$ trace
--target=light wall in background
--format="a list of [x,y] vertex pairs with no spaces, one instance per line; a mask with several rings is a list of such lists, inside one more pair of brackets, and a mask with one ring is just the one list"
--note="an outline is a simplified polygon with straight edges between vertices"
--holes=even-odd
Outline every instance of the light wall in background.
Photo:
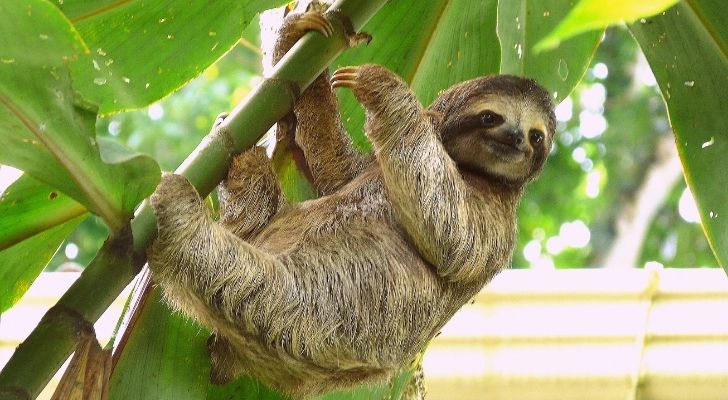
[[[509,270],[502,273],[482,292],[456,315],[429,347],[423,361],[429,400],[462,399],[604,400],[643,399],[667,400],[698,399],[728,399],[728,279],[721,269],[588,270],[545,271],[527,270]],[[76,278],[78,273],[43,273],[21,302],[0,318],[0,367],[5,364],[14,349]],[[102,345],[110,337],[125,299],[123,294],[95,325]],[[39,398],[48,399],[53,390],[49,386]]]

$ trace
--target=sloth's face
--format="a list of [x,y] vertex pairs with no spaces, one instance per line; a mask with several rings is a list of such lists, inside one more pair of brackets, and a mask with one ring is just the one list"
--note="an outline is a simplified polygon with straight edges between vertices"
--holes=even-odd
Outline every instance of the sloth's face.
[[[459,107],[452,108],[444,116],[441,133],[444,146],[459,168],[481,175],[494,177],[508,184],[522,185],[535,178],[540,172],[551,149],[554,135],[554,126],[553,107],[545,91],[528,80],[507,76],[497,76],[466,82],[466,85],[484,85],[491,90],[494,85],[496,90],[473,96],[462,102]],[[495,84],[487,80],[496,80]]]

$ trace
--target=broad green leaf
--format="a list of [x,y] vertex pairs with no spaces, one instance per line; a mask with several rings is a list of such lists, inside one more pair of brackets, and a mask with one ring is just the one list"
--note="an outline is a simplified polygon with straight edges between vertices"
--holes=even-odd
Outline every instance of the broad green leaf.
[[34,179],[25,173],[3,192],[0,198],[0,250],[3,250],[39,233],[87,213],[84,207],[64,194]]
[[240,38],[242,31],[258,12],[283,3],[283,0],[231,1],[209,1],[195,0],[186,2],[149,0],[115,1],[106,0],[65,0],[58,5],[78,30],[90,49],[90,56],[73,67],[74,87],[95,103],[99,104],[101,115],[146,106],[177,89],[199,74],[233,47]]
[[660,15],[629,26],[648,60],[667,105],[670,119],[687,182],[697,202],[706,236],[720,264],[728,271],[728,233],[726,221],[728,217],[728,203],[726,199],[728,176],[725,172],[728,167],[728,131],[725,126],[728,109],[726,98],[728,91],[728,24],[728,6],[721,0],[693,0],[682,2]]
[[145,299],[141,312],[136,315],[132,333],[126,337],[123,349],[111,375],[110,384],[109,399],[154,399],[197,400],[205,398],[208,388],[210,364],[206,351],[207,333],[181,315],[170,310],[162,300],[159,289],[153,289]]
[[210,385],[206,399],[209,400],[248,399],[265,400],[290,400],[290,398],[272,389],[249,377],[243,376],[232,383],[227,385]]
[[[336,60],[333,66],[358,65],[368,63],[376,63],[388,67],[410,84],[422,103],[427,106],[436,96],[438,92],[456,83],[476,77],[498,72],[500,48],[495,31],[497,0],[440,0],[411,2],[407,1],[389,2],[362,30],[372,34],[373,39],[368,46],[349,50]],[[342,119],[357,144],[366,148],[366,140],[363,135],[364,112],[349,91],[341,90],[337,94],[340,99]]]
[[544,0],[540,1],[518,0],[516,1],[500,1],[498,7],[498,33],[501,43],[501,73],[525,76],[536,80],[551,93],[557,103],[566,98],[582,78],[598,45],[602,32],[590,32],[565,42],[557,49],[537,54],[533,49],[535,43],[549,32],[574,6],[575,0]]
[[372,400],[376,399],[387,400],[391,400],[400,399],[404,393],[413,376],[414,370],[409,368],[403,368],[389,383],[385,382],[377,384],[364,385],[351,390],[347,390],[335,391],[316,397],[315,400]]
[[[366,385],[349,390],[341,390],[314,397],[315,400],[393,400],[400,399],[407,385],[412,377],[412,371],[404,368],[391,383],[384,382],[379,384]],[[231,384],[223,386],[210,385],[207,400],[247,399],[268,400],[287,400],[291,398],[273,390],[253,379],[243,376]]]
[[581,0],[565,18],[545,37],[536,44],[536,52],[558,46],[560,42],[589,30],[601,30],[611,25],[624,21],[631,22],[641,18],[657,14],[676,4],[680,0],[613,0],[607,4],[602,0]]
[[4,312],[19,300],[48,263],[64,240],[87,216],[82,215],[57,225],[10,247],[0,251],[0,313]]
[[126,332],[120,358],[111,374],[109,399],[151,399],[198,400],[251,399],[288,400],[287,396],[282,395],[257,381],[245,376],[228,385],[220,386],[209,383],[210,363],[206,344],[209,333],[178,313],[171,311],[163,301],[159,289],[152,289],[135,314],[136,319],[131,331]]
[[35,178],[64,192],[93,212],[99,215],[114,229],[122,227],[131,214],[135,205],[154,189],[159,173],[156,163],[149,157],[129,154],[120,158],[116,149],[110,159],[113,165],[106,162],[94,137],[95,114],[74,106],[75,93],[71,86],[72,80],[67,67],[84,51],[83,43],[63,15],[50,3],[39,0],[3,2],[0,6],[0,162],[21,169]]

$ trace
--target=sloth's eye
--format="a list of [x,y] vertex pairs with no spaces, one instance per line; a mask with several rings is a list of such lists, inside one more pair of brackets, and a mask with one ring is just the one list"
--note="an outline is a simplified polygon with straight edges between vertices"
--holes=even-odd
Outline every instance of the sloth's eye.
[[529,132],[529,138],[533,146],[534,145],[538,145],[542,143],[545,136],[543,132],[537,129],[531,129]]
[[505,119],[498,114],[494,112],[488,110],[481,113],[481,121],[484,127],[491,128],[499,125],[503,123]]

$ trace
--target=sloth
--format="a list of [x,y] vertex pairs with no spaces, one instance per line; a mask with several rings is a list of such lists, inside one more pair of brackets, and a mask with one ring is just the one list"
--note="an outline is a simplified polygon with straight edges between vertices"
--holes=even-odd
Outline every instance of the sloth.
[[[149,266],[168,303],[214,332],[207,344],[212,360],[211,381],[224,384],[244,373],[299,399],[331,390],[388,378],[416,357],[454,313],[511,261],[516,232],[516,209],[525,186],[538,176],[551,150],[556,125],[550,94],[532,80],[506,75],[493,75],[462,82],[442,92],[428,108],[424,108],[404,81],[381,65],[339,68],[331,77],[325,70],[295,103],[295,142],[303,153],[315,187],[322,197],[295,204],[286,203],[266,151],[258,146],[235,156],[225,178],[219,187],[220,219],[214,222],[193,186],[182,176],[166,173],[150,200],[158,222],[158,236],[149,251]],[[372,154],[359,154],[342,125],[333,88],[349,88],[366,111],[366,134],[373,147]],[[331,22],[319,12],[308,12],[286,16],[273,55],[275,62],[308,30],[330,35]]]

